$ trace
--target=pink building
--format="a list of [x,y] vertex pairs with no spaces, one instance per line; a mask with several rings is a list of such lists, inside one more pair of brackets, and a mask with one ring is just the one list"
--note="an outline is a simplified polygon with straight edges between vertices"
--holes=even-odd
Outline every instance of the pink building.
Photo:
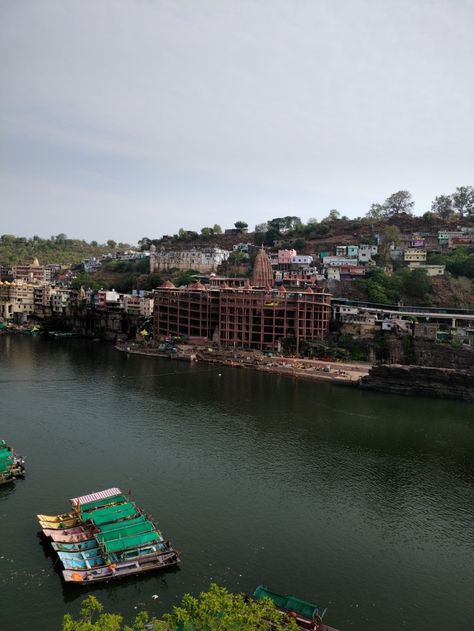
[[289,265],[292,261],[291,262],[292,257],[296,256],[297,254],[295,249],[287,249],[283,250],[279,250],[278,253],[278,264],[287,264]]

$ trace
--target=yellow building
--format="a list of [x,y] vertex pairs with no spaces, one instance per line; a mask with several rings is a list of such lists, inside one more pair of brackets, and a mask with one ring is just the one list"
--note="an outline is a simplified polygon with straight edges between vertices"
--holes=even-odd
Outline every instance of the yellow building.
[[34,309],[34,286],[30,284],[21,282],[11,282],[5,281],[0,283],[0,318],[6,321],[17,320],[26,320],[28,316],[32,314]]
[[417,262],[421,263],[426,262],[426,258],[427,254],[425,250],[417,248],[407,248],[404,252],[404,262]]

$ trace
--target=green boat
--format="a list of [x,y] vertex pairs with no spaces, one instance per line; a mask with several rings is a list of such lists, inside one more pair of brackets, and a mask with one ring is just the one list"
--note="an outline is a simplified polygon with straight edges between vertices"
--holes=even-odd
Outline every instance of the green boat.
[[338,631],[322,622],[323,618],[328,608],[322,608],[318,605],[298,598],[293,596],[282,595],[272,592],[262,585],[259,585],[252,596],[257,600],[268,599],[272,601],[279,610],[287,614],[292,618],[300,628],[310,631]]
[[20,456],[10,447],[6,444],[5,440],[0,440],[0,483],[3,484],[9,483],[16,478],[23,477],[25,472],[24,459]]

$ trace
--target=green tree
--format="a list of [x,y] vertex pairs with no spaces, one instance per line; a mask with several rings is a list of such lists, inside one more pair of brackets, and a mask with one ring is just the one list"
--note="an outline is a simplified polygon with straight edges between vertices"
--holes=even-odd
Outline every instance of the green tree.
[[212,229],[213,233],[213,234],[218,235],[222,234],[222,229],[220,225],[216,224],[215,223]]
[[430,300],[429,294],[431,293],[431,283],[427,275],[426,270],[422,269],[415,269],[406,276],[404,284],[404,293],[411,297],[421,299],[425,302],[429,302]]
[[239,230],[245,230],[247,227],[248,229],[248,224],[246,222],[242,221],[239,220],[234,223],[235,228]]
[[400,241],[400,229],[396,226],[386,225],[381,232],[381,243],[378,249],[378,252],[380,260],[383,264],[387,264],[390,259],[390,245],[398,245]]
[[123,616],[115,614],[104,613],[102,604],[91,594],[83,601],[77,621],[69,613],[64,616],[61,631],[142,631],[147,628],[156,631],[226,631],[297,631],[298,627],[293,619],[278,610],[270,599],[258,600],[250,599],[241,594],[233,594],[215,584],[211,584],[209,590],[200,594],[197,598],[189,594],[184,595],[179,606],[174,607],[172,612],[164,615],[161,619],[152,618],[145,612],[140,612],[133,622],[131,627],[123,624]]
[[384,214],[384,208],[383,204],[377,203],[373,203],[375,204],[372,204],[366,216],[370,219],[375,220],[380,220],[383,218]]
[[447,195],[441,195],[436,197],[434,201],[432,202],[431,211],[436,214],[443,219],[448,219],[453,216],[454,212],[453,203],[452,197]]
[[205,227],[201,228],[201,235],[205,237],[209,237],[213,235],[213,228],[209,227]]
[[187,593],[183,598],[180,606],[174,608],[172,613],[164,615],[164,621],[170,625],[170,629],[182,628],[183,630],[216,631],[233,631],[240,630],[253,631],[276,630],[297,631],[298,627],[294,621],[279,611],[269,599],[259,600],[247,599],[241,594],[232,594],[222,587],[212,583],[210,589],[200,594],[199,599]]
[[111,239],[107,241],[107,245],[110,249],[114,250],[116,248],[117,244],[114,240]]
[[384,215],[389,217],[395,215],[402,213],[412,214],[414,203],[411,195],[408,191],[402,190],[389,196],[385,201],[383,205],[384,211]]
[[463,187],[458,187],[452,197],[454,208],[459,212],[461,216],[467,215],[471,216],[474,215],[474,187],[470,186],[461,186]]

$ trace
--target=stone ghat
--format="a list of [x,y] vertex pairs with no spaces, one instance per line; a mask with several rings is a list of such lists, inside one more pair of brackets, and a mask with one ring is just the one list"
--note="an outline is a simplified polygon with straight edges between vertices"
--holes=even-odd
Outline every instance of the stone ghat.
[[461,370],[442,368],[415,366],[391,365],[380,365],[371,368],[368,376],[363,377],[360,382],[360,387],[362,388],[397,394],[426,396],[434,398],[453,399],[474,402],[474,370]]

